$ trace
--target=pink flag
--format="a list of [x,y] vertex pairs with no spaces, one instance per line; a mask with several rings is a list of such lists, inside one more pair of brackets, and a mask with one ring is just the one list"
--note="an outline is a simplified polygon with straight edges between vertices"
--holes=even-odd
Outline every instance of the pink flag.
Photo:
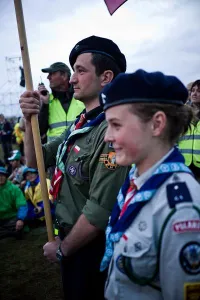
[[124,4],[127,0],[104,0],[110,14],[112,15],[120,6]]

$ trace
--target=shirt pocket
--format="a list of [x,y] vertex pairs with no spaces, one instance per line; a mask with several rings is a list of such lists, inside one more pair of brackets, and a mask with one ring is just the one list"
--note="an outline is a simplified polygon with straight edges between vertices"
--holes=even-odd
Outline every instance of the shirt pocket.
[[128,266],[133,275],[139,280],[142,279],[146,278],[146,279],[154,277],[157,271],[157,253],[156,248],[151,238],[143,236],[145,235],[141,235],[137,237],[129,236],[123,247],[122,254],[125,270],[127,265]]
[[89,182],[89,166],[90,158],[89,154],[85,153],[86,154],[82,154],[74,156],[73,156],[72,160],[69,160],[65,166],[65,171],[68,176],[72,179],[74,183],[79,185],[84,183],[85,182]]

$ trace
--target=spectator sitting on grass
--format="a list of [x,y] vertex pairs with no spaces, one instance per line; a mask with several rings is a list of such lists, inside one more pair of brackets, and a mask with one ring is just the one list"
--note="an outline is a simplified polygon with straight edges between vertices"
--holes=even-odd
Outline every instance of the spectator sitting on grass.
[[[44,221],[44,208],[41,191],[41,187],[40,180],[37,169],[29,168],[25,168],[23,172],[24,179],[26,180],[26,185],[24,191],[26,199],[28,204],[28,208],[27,221],[29,225],[37,225]],[[52,202],[53,198],[49,193],[49,198],[50,202],[51,210],[52,215],[54,215],[54,205]],[[46,179],[47,183],[47,187],[49,191],[50,185],[50,180]]]
[[17,238],[21,238],[22,236],[24,225],[24,220],[27,214],[27,204],[24,196],[20,188],[15,185],[8,180],[7,181],[8,173],[4,167],[0,167],[0,239],[9,236],[13,236]]
[[21,154],[19,150],[15,150],[12,152],[12,156],[8,158],[9,161],[12,167],[12,172],[8,179],[14,184],[18,185],[19,187],[23,189],[26,183],[24,179],[23,181],[23,172],[26,167],[27,166],[22,165],[20,159],[21,161]]

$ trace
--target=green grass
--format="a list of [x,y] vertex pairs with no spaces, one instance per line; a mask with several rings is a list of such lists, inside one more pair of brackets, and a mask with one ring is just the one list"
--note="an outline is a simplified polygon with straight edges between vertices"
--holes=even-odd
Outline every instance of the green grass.
[[[47,236],[45,228],[37,228],[25,235],[25,239],[20,241],[13,238],[7,238],[0,241],[0,299],[5,300],[59,300],[63,299],[62,294],[61,278],[59,265],[48,262],[43,255],[43,246],[47,241]],[[3,152],[0,144],[0,159],[3,159]],[[13,149],[17,149],[17,145],[13,145]]]
[[13,238],[7,238],[0,241],[0,299],[7,300],[47,300],[62,300],[62,292],[60,270],[59,265],[48,262],[43,255],[43,245],[47,242],[47,237],[45,228],[37,228],[26,234],[25,239],[20,241]]

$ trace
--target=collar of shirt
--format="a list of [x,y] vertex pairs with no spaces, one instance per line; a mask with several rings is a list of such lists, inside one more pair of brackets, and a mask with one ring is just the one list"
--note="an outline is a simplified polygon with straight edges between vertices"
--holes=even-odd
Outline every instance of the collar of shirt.
[[99,106],[93,109],[88,112],[85,112],[85,110],[82,112],[85,113],[85,117],[87,121],[89,121],[95,119],[103,110],[101,106]]
[[142,186],[152,175],[160,164],[171,154],[174,149],[173,147],[168,153],[164,156],[155,164],[149,169],[140,176],[139,177],[137,167],[134,172],[133,177],[134,182],[137,187],[138,191]]

